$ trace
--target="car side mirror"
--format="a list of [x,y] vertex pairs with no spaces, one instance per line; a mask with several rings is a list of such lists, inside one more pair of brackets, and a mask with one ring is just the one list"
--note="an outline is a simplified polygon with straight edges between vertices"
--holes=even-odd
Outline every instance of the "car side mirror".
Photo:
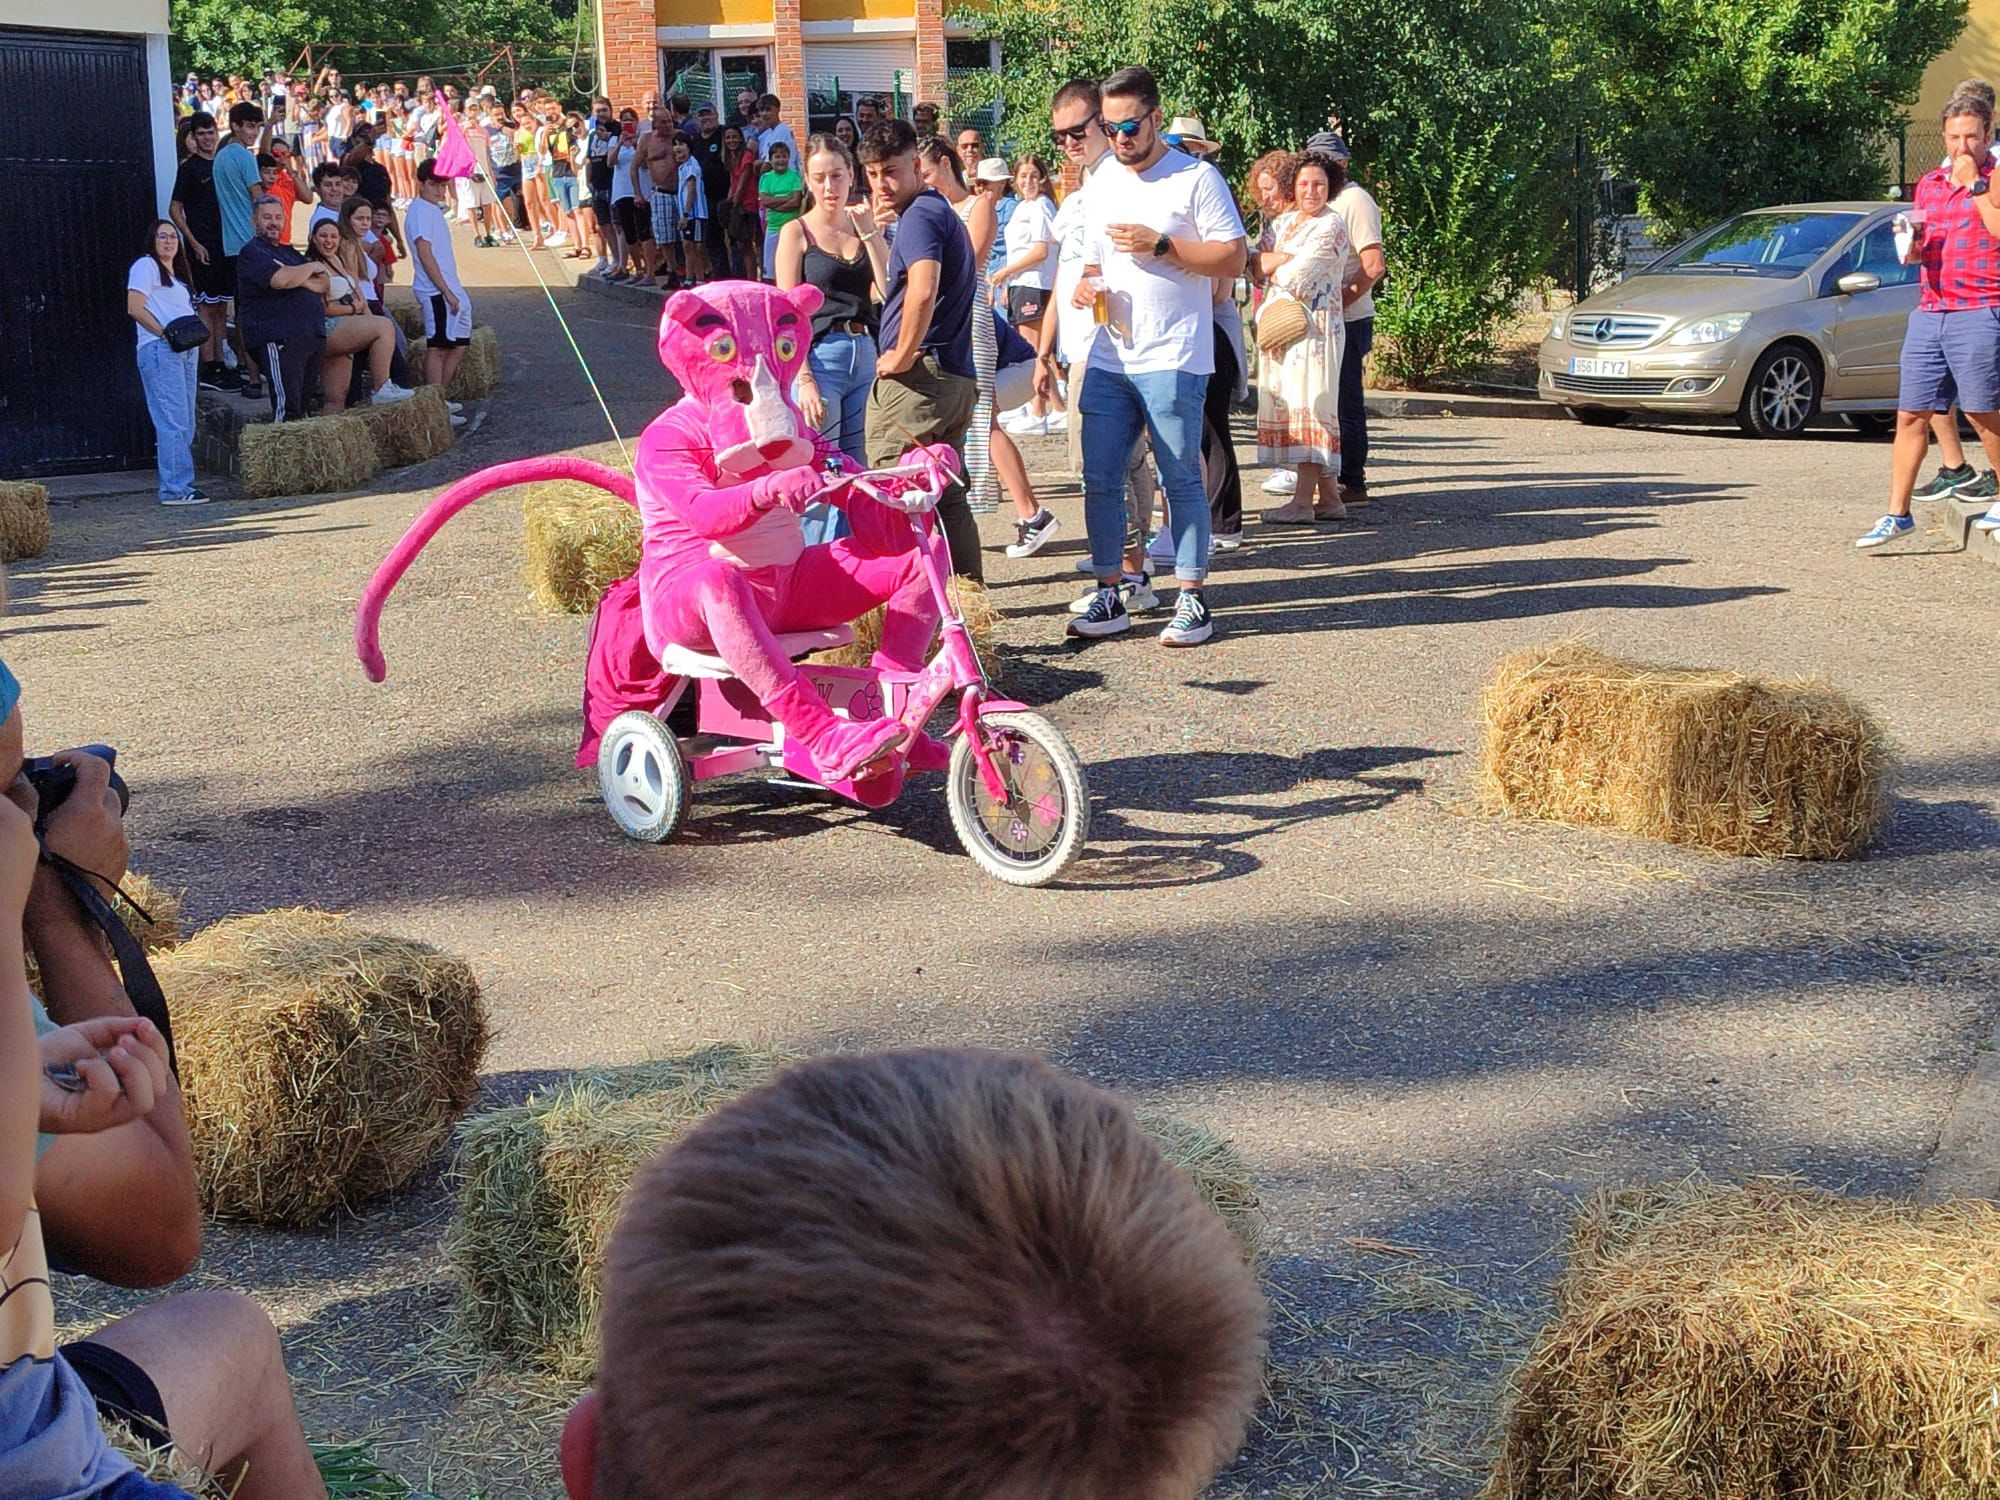
[[1878,275],[1863,271],[1853,271],[1840,276],[1835,284],[1836,291],[1842,294],[1858,294],[1880,289],[1882,282]]

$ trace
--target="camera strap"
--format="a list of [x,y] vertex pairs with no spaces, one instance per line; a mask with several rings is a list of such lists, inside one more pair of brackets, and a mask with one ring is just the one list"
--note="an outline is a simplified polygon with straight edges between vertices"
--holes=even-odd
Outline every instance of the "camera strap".
[[[90,872],[43,845],[42,856],[74,898],[109,940],[117,961],[124,990],[136,1013],[156,1025],[166,1043],[170,1068],[178,1079],[177,1059],[166,998],[141,943],[97,887]],[[114,886],[120,896],[149,923],[153,918],[121,887]]]

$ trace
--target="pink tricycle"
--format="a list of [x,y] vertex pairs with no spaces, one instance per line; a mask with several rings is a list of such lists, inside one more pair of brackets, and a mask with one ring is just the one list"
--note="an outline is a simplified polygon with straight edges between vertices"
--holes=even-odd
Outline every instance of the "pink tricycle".
[[[975,863],[1010,885],[1039,886],[1057,878],[1073,863],[1087,841],[1090,812],[1084,770],[1060,729],[1019,703],[993,697],[981,662],[947,586],[948,566],[932,515],[947,477],[928,459],[838,478],[910,518],[925,573],[943,618],[935,654],[919,673],[802,662],[800,670],[837,714],[852,719],[895,717],[916,735],[948,696],[957,698],[945,792],[955,831]],[[659,663],[675,682],[666,700],[651,710],[625,711],[605,729],[596,764],[606,807],[622,833],[654,843],[670,838],[687,815],[694,783],[768,767],[869,808],[885,807],[901,793],[909,769],[902,748],[871,763],[858,778],[827,782],[804,751],[719,658],[670,644]],[[781,634],[778,640],[795,659],[852,642],[851,628]],[[692,683],[698,694],[696,732],[681,740],[663,722]]]

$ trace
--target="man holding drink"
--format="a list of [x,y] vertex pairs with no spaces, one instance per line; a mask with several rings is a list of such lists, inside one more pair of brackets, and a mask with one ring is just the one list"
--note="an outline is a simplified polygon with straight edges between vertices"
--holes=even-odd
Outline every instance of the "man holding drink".
[[[1928,447],[1931,418],[1958,405],[1973,425],[1992,465],[2000,469],[2000,288],[2000,203],[1989,158],[1992,145],[1992,106],[1982,97],[1961,93],[1944,106],[1942,128],[1948,165],[1927,173],[1917,184],[1905,231],[1910,245],[1904,260],[1922,266],[1920,304],[1910,318],[1903,347],[1888,513],[1854,545],[1865,550],[1912,533],[1911,496]],[[1978,523],[1985,529],[2000,529],[2000,502]]]

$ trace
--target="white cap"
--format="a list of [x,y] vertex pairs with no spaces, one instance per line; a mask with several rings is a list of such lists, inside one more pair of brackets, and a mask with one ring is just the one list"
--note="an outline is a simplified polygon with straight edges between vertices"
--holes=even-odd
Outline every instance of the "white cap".
[[997,156],[984,158],[978,162],[974,175],[975,180],[983,182],[1007,182],[1011,180],[1012,173],[1005,159]]

